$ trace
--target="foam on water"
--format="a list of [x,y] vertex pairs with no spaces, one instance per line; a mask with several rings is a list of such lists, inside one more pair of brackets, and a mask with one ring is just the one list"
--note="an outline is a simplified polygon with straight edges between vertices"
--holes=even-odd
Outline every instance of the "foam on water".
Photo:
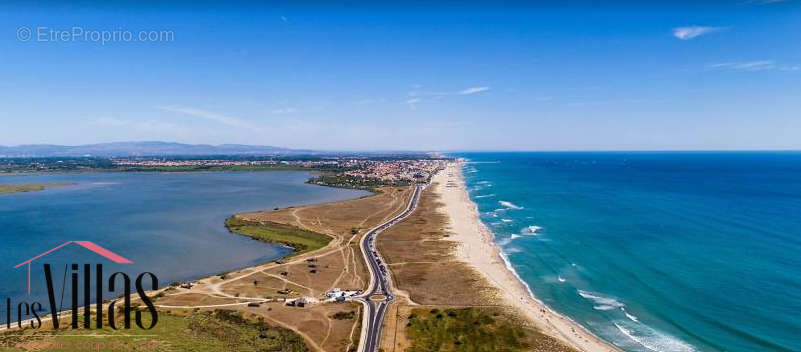
[[692,352],[697,350],[694,347],[684,342],[669,335],[660,332],[644,324],[638,323],[633,323],[625,321],[616,321],[612,323],[624,336],[641,346],[651,351],[658,352]]
[[578,294],[582,297],[595,303],[594,309],[599,310],[610,310],[625,307],[625,304],[612,297],[605,296],[601,294],[582,290],[577,290]]
[[504,218],[500,220],[503,222],[506,223],[514,222],[512,221],[514,220],[510,219]]
[[524,209],[523,207],[519,206],[507,201],[499,201],[499,204],[508,208],[511,209],[519,210]]
[[496,214],[502,213],[508,211],[508,209],[506,208],[498,208],[493,211]]
[[496,240],[497,245],[502,248],[508,245],[512,240],[512,238],[510,237],[508,238],[500,239]]
[[664,333],[658,331],[640,322],[637,317],[626,312],[625,308],[625,304],[615,298],[600,293],[581,290],[577,290],[578,294],[582,297],[594,303],[593,309],[600,311],[610,311],[619,310],[631,321],[616,320],[612,322],[622,335],[650,351],[659,352],[684,352],[695,351],[694,347],[676,338]]
[[601,311],[605,311],[614,310],[618,308],[618,307],[611,305],[595,305],[594,304],[593,309]]
[[623,311],[627,318],[628,318],[634,322],[639,322],[638,318],[635,316],[627,312],[624,307],[621,307],[621,311]]
[[527,234],[536,235],[537,232],[543,228],[538,226],[532,225],[530,225],[523,229],[522,232]]
[[489,194],[485,195],[479,195],[473,197],[475,198],[482,198],[493,197],[496,195],[494,194]]

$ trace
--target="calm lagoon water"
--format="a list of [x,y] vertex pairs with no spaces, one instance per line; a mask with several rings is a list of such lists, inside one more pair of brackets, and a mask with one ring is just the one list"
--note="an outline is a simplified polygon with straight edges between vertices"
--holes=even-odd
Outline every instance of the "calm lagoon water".
[[[14,305],[22,300],[37,301],[46,306],[47,301],[42,263],[53,263],[55,284],[60,294],[65,263],[103,263],[106,276],[119,269],[133,276],[146,271],[156,274],[161,285],[198,278],[271,260],[289,253],[289,249],[228,233],[224,226],[224,219],[234,213],[355,198],[366,195],[365,191],[339,189],[305,184],[310,175],[306,172],[280,171],[276,172],[138,173],[57,174],[0,176],[0,182],[7,184],[44,183],[76,183],[71,186],[55,187],[39,192],[0,195],[0,267],[0,298],[11,298]],[[131,264],[116,264],[74,244],[35,261],[32,267],[32,295],[27,297],[26,268],[12,269],[15,265],[69,240],[91,241],[135,262]],[[64,309],[68,307],[70,301],[67,293]]]
[[514,268],[539,299],[627,351],[723,351],[742,352],[765,351],[801,351],[801,153],[731,153],[481,153],[457,155],[479,163],[466,164],[464,170],[471,197]]

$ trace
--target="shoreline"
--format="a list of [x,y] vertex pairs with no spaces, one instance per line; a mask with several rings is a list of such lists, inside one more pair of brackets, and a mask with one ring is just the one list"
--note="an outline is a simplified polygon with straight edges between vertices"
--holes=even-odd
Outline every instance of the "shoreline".
[[481,220],[477,206],[469,197],[464,180],[462,170],[463,162],[451,162],[446,168],[435,175],[431,181],[439,184],[436,191],[443,205],[444,211],[450,220],[451,240],[457,242],[456,257],[460,259],[480,273],[501,292],[501,299],[508,305],[519,309],[520,313],[541,331],[556,338],[579,351],[598,352],[621,351],[617,347],[589,332],[586,328],[567,317],[555,311],[536,298],[529,286],[518,275],[507,258],[494,241],[492,233]]

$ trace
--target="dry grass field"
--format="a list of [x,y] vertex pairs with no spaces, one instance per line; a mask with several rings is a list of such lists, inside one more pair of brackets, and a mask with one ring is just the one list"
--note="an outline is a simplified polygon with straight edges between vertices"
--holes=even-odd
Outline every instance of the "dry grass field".
[[377,241],[381,255],[385,257],[391,272],[395,288],[400,292],[399,298],[388,311],[383,333],[381,347],[385,352],[450,351],[518,351],[567,352],[573,350],[555,339],[545,335],[533,328],[511,308],[498,303],[499,290],[491,285],[475,270],[455,256],[456,243],[449,240],[449,226],[447,217],[440,211],[441,204],[434,189],[441,186],[435,183],[424,191],[418,207],[410,217],[379,235]]
[[493,296],[497,294],[494,287],[490,286],[475,270],[456,258],[453,253],[456,244],[449,239],[447,218],[439,210],[440,204],[432,188],[438,186],[434,184],[423,192],[418,207],[410,217],[382,233],[377,240],[379,250],[388,263],[396,287],[401,290],[407,292],[412,304],[430,305],[443,304],[462,306],[491,304]]

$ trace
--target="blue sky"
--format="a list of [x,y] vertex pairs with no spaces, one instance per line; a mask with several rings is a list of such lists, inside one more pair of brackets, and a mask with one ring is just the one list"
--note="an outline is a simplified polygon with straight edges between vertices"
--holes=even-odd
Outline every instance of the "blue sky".
[[[90,3],[34,5],[4,2],[0,10],[0,145],[43,143],[74,144],[136,140],[157,140],[212,144],[235,143],[338,150],[630,150],[801,149],[801,0],[730,1],[650,3],[623,2],[603,7],[584,2],[487,4],[483,3],[434,5],[304,4],[196,3],[117,5]],[[115,33],[165,32],[166,40],[97,42],[89,33]],[[61,40],[51,33],[77,29],[83,34]],[[27,41],[19,39],[23,27],[34,34]]]

